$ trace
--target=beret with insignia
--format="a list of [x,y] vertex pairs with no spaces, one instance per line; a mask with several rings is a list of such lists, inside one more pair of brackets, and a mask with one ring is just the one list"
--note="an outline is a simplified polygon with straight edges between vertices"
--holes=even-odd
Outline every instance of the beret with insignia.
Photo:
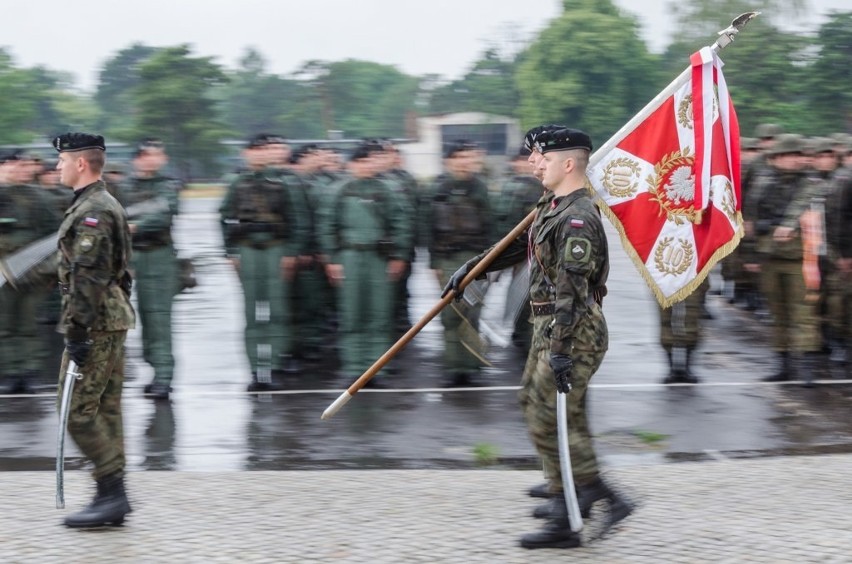
[[70,132],[55,137],[52,143],[57,152],[72,152],[93,149],[106,150],[103,136],[80,132]]
[[527,131],[524,137],[523,147],[532,152],[535,148],[535,141],[540,134],[546,131],[550,131],[559,129],[563,129],[567,126],[552,124],[546,124],[537,126]]
[[267,146],[271,142],[268,140],[272,137],[268,134],[264,133],[258,133],[249,138],[247,145],[247,149],[253,149]]
[[590,136],[584,132],[580,130],[569,128],[564,128],[542,132],[536,139],[535,146],[538,151],[543,154],[552,151],[558,151],[578,149],[592,150],[592,144]]

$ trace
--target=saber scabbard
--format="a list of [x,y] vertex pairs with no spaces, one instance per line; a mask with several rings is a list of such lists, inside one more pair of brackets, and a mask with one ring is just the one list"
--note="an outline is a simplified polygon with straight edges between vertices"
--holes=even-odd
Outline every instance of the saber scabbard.
[[60,404],[59,425],[57,439],[56,470],[56,509],[62,509],[65,507],[64,496],[64,448],[65,438],[69,415],[71,397],[75,381],[82,378],[77,365],[73,360],[69,359],[67,368],[64,379]]
[[557,391],[557,423],[559,455],[563,486],[563,491],[568,512],[570,528],[575,534],[583,530],[583,522],[576,494],[570,457],[568,430],[567,405],[567,394]]

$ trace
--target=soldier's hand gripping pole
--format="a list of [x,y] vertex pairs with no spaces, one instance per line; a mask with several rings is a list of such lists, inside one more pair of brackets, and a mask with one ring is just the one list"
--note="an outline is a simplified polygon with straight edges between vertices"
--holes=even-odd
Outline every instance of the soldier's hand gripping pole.
[[[436,316],[453,300],[456,294],[454,290],[447,294],[435,305],[386,352],[324,411],[321,417],[324,421],[333,415],[344,405],[386,364],[401,350]],[[536,210],[532,210],[526,217],[495,245],[467,275],[459,286],[460,291],[486,271],[487,267],[516,239],[531,225],[536,215]]]
[[575,488],[570,458],[567,417],[567,394],[557,391],[557,422],[560,468],[562,476],[563,489],[571,530],[578,533],[584,528]]
[[68,364],[64,379],[60,403],[59,422],[57,441],[56,468],[56,509],[62,509],[65,507],[64,496],[64,448],[65,438],[69,415],[71,397],[75,381],[81,379],[82,375],[79,371],[77,364],[69,358]]

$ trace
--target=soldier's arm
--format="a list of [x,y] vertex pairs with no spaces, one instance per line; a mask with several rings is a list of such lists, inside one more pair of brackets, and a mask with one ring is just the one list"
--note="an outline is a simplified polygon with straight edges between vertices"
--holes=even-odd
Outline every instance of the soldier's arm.
[[318,201],[316,212],[316,227],[317,241],[320,251],[327,261],[334,262],[338,262],[339,242],[338,231],[340,227],[337,223],[338,213],[337,207],[341,204],[339,195],[342,188],[342,184],[335,184],[329,188],[324,198]]
[[414,210],[405,194],[400,190],[396,190],[389,186],[388,195],[390,202],[390,209],[385,212],[389,214],[388,220],[394,251],[389,258],[393,260],[405,260],[408,256],[415,234],[414,217]]
[[598,230],[599,222],[584,214],[567,214],[555,235],[556,239],[553,247],[557,266],[555,284],[556,299],[554,320],[551,339],[551,353],[571,354],[575,327],[586,308],[589,294],[589,278],[604,258],[602,254],[605,247],[602,241],[603,233]]
[[80,327],[91,328],[97,320],[99,310],[110,284],[114,282],[111,266],[114,250],[113,235],[119,224],[116,217],[105,211],[93,211],[80,215],[75,225],[76,234],[70,256],[71,270],[69,277],[70,287],[67,299],[69,319]]
[[235,178],[228,186],[219,208],[220,218],[220,226],[222,233],[226,252],[229,256],[238,254],[238,250],[231,234],[232,230],[227,221],[234,221],[237,219],[234,207],[236,196],[236,188],[237,181]]
[[292,256],[308,255],[309,251],[311,234],[311,213],[307,195],[307,185],[299,178],[295,177],[285,182],[284,189],[284,205],[286,209],[282,210],[282,215],[290,224],[289,240],[285,242],[285,254]]

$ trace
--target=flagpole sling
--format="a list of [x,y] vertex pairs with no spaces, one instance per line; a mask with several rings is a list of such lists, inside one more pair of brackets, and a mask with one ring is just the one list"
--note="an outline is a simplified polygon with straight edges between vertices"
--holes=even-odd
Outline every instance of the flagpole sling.
[[[436,316],[456,297],[455,291],[451,291],[434,306],[412,327],[383,355],[325,410],[321,416],[323,420],[330,418],[344,405],[386,364],[401,350]],[[537,210],[533,210],[510,232],[499,241],[468,274],[459,285],[460,291],[485,272],[488,266],[516,239],[533,223]]]

